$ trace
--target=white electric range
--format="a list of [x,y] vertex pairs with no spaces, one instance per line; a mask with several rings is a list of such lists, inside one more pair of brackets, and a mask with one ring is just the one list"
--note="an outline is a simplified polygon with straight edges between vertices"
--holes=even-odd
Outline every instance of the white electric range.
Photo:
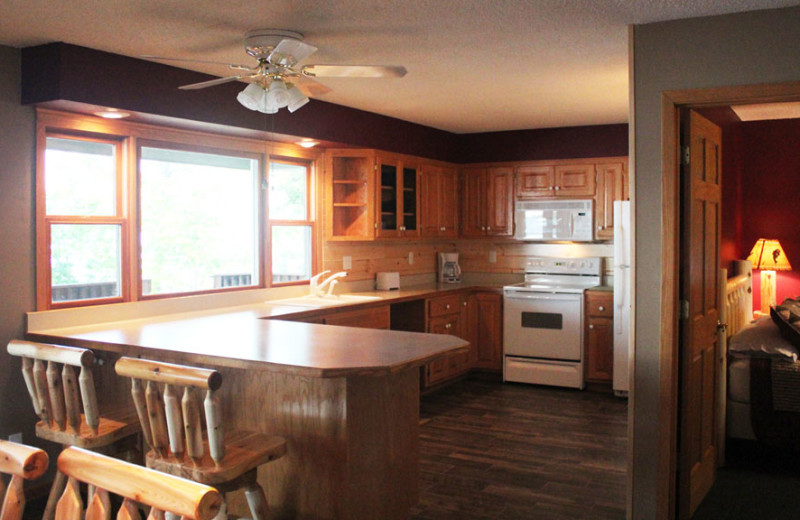
[[504,347],[503,377],[505,381],[583,388],[583,350],[584,290],[601,284],[601,258],[574,258],[532,257],[528,259],[524,283],[504,287],[503,343]]

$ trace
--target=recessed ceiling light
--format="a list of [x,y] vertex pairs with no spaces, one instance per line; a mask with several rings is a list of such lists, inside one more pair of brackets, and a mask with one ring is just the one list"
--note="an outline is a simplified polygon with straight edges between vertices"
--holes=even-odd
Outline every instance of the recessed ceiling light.
[[120,111],[116,109],[107,109],[99,112],[95,112],[95,115],[108,119],[120,119],[125,118],[130,116],[130,113]]
[[304,139],[296,143],[297,144],[305,148],[311,148],[320,143],[311,139]]

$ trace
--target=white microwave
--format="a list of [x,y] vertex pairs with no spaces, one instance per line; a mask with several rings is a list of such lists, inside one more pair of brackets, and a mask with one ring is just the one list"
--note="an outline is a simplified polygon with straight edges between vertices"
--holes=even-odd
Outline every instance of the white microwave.
[[565,241],[588,242],[593,241],[593,199],[581,199],[579,200],[560,200],[520,201],[516,203],[515,211],[516,239],[530,241]]

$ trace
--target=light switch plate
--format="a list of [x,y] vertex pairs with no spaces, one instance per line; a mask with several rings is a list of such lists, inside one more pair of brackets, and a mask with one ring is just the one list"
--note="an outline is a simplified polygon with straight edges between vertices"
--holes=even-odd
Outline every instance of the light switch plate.
[[496,263],[497,261],[497,251],[495,250],[490,250],[489,253],[489,263]]
[[343,262],[343,269],[348,270],[352,269],[352,257],[350,256],[343,256],[342,260]]

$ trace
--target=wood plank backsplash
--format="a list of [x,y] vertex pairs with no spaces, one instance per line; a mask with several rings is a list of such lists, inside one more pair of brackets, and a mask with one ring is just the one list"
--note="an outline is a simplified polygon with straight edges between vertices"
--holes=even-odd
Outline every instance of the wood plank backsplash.
[[[528,256],[552,256],[577,257],[598,256],[604,258],[604,273],[609,275],[613,261],[613,245],[608,243],[570,244],[549,244],[520,242],[508,239],[482,240],[438,240],[358,242],[326,242],[323,249],[323,270],[343,271],[343,256],[352,256],[352,268],[348,277],[349,281],[372,279],[377,272],[396,271],[402,276],[437,273],[437,253],[442,252],[460,252],[459,262],[464,273],[522,273]],[[496,262],[489,262],[493,250],[496,257]],[[413,263],[409,263],[409,253],[413,253]]]

